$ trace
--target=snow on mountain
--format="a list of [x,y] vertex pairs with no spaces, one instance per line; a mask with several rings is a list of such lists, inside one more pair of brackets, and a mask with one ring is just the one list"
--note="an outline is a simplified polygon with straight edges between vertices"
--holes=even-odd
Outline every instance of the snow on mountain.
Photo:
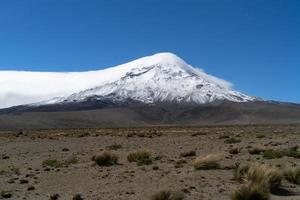
[[36,105],[85,101],[88,97],[109,98],[114,101],[124,101],[128,99],[139,101],[146,103],[152,103],[165,101],[176,102],[191,102],[201,104],[212,102],[216,100],[226,100],[236,102],[245,102],[254,100],[255,98],[233,90],[230,83],[223,80],[207,74],[200,69],[194,68],[172,53],[161,53],[138,59],[122,65],[97,71],[65,73],[33,72],[22,72],[4,71],[0,72],[0,108],[29,103],[40,102]]

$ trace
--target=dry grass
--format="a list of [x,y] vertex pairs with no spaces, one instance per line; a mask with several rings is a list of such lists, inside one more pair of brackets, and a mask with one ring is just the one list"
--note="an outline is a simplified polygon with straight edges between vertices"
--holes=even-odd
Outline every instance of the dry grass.
[[194,162],[193,165],[196,170],[208,170],[219,169],[220,167],[219,160],[220,162],[220,156],[216,155],[208,155],[204,157],[197,157]]
[[151,200],[183,200],[184,198],[184,194],[182,192],[178,192],[167,190],[163,190],[161,191],[160,191],[155,194],[151,197]]
[[300,185],[300,167],[295,167],[297,168],[290,168],[285,170],[284,172],[284,176],[287,181],[291,183]]
[[248,170],[246,175],[247,180],[248,180],[255,183],[261,183],[267,185],[268,185],[271,190],[274,189],[278,188],[281,184],[282,178],[283,177],[281,172],[278,168],[263,164],[253,163],[255,164],[251,164]]
[[269,193],[276,190],[281,185],[282,177],[283,177],[281,172],[278,168],[264,164],[254,163],[255,164],[242,165],[237,167],[234,171],[234,178],[239,181],[247,184],[243,185],[233,193],[232,198],[234,200],[249,200],[254,199],[261,200],[265,200],[269,199]]
[[150,151],[143,149],[142,150],[138,150],[129,154],[127,157],[127,160],[130,162],[135,162],[139,165],[147,165],[152,164],[152,153]]
[[94,161],[97,165],[102,166],[108,166],[112,165],[117,164],[118,160],[118,156],[112,153],[108,152],[104,152],[98,155],[96,155],[92,157],[92,161]]
[[234,168],[233,172],[234,178],[234,180],[241,182],[245,181],[245,176],[249,168],[249,167],[248,163],[247,165],[238,165]]
[[262,185],[255,183],[249,183],[244,185],[243,185],[232,194],[232,200],[268,200],[269,198],[269,192],[267,188],[263,185]]

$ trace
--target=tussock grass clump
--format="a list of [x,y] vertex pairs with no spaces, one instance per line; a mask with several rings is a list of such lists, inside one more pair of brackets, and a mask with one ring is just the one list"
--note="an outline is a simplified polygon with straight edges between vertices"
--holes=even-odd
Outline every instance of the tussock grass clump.
[[265,185],[268,185],[271,190],[278,188],[281,184],[282,178],[283,177],[281,172],[278,168],[270,166],[265,164],[261,164],[255,163],[256,164],[251,164],[248,170],[246,175],[247,180],[248,180],[255,183],[261,183]]
[[219,163],[220,159],[219,156],[215,155],[208,155],[204,157],[197,157],[194,162],[193,165],[196,170],[209,170],[218,169],[220,168],[220,164]]
[[234,167],[233,172],[234,180],[241,182],[245,181],[245,177],[247,172],[248,172],[249,168],[249,165],[248,164],[244,165],[241,165],[237,164],[235,168]]
[[224,143],[227,144],[232,144],[239,143],[242,141],[239,139],[233,138],[229,138],[225,140]]
[[234,171],[234,179],[235,179],[241,182],[245,182],[245,184],[235,191],[232,196],[232,200],[268,200],[270,192],[274,191],[280,187],[282,179],[282,172],[278,168],[263,164],[253,163],[255,164],[241,165],[237,165],[237,167]]
[[[253,185],[264,185],[270,191],[272,191],[278,188],[281,184],[282,179],[283,177],[282,173],[278,168],[274,167],[265,164],[253,163],[255,164],[239,165],[234,169],[234,179],[240,182],[243,182],[250,183]],[[249,187],[251,186],[246,186]]]
[[92,158],[92,162],[93,160],[97,165],[102,166],[108,166],[112,165],[117,164],[118,160],[118,156],[112,153],[108,152],[104,152],[98,155],[94,155]]
[[155,194],[151,197],[151,200],[183,200],[184,198],[184,194],[181,192],[172,191],[168,190],[163,190],[161,191],[160,191]]
[[142,149],[143,150],[138,150],[129,154],[127,157],[127,160],[130,162],[135,162],[139,165],[147,165],[152,164],[152,155],[150,151]]
[[269,198],[269,192],[267,188],[263,185],[258,184],[254,183],[251,183],[243,185],[232,194],[232,200],[268,200]]
[[297,168],[290,168],[285,170],[284,172],[284,176],[287,181],[291,183],[300,185],[300,167],[295,167]]
[[190,151],[184,152],[183,151],[180,155],[180,157],[189,157],[197,155],[195,154],[197,153],[193,150]]

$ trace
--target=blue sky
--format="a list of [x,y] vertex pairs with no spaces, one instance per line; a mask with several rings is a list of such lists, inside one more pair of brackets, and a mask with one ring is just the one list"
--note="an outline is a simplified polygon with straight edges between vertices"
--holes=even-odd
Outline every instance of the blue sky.
[[0,70],[62,71],[78,71],[93,70],[124,63],[133,59],[160,52],[173,52],[194,66],[198,66],[211,74],[234,83],[234,88],[248,94],[269,99],[294,102],[300,103],[300,1],[296,0],[174,0],[80,0],[0,0]]

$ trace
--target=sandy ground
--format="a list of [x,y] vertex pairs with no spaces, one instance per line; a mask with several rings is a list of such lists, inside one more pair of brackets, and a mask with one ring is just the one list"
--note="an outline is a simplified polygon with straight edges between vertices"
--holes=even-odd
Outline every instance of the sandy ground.
[[[59,194],[59,199],[71,199],[74,194],[81,194],[83,199],[124,200],[147,200],[155,193],[163,189],[183,191],[186,199],[197,199],[210,200],[230,199],[232,192],[241,185],[233,179],[233,172],[231,168],[236,163],[261,162],[283,167],[294,166],[300,166],[300,159],[285,157],[277,159],[265,159],[260,155],[250,155],[248,150],[255,147],[279,149],[285,149],[300,144],[300,125],[259,125],[254,126],[236,126],[163,128],[101,129],[61,130],[51,130],[12,132],[0,132],[0,191],[7,191],[13,195],[10,199],[17,199],[48,200],[50,195]],[[206,156],[210,154],[217,154],[220,158],[221,169],[211,170],[194,170],[192,163],[197,156]],[[152,152],[153,163],[149,165],[139,166],[135,163],[127,162],[127,155],[131,152],[140,149],[147,149]],[[94,164],[90,157],[107,150],[119,156],[119,160],[117,165],[103,167]],[[290,184],[283,182],[284,187],[293,192],[293,195],[272,195],[271,199],[277,200],[282,199],[293,200],[300,199],[300,186]],[[76,157],[79,162],[60,167],[42,167],[42,161],[49,159],[54,159],[60,161],[64,161],[71,157]],[[224,135],[239,139],[241,142],[233,144],[226,144]],[[180,154],[194,149],[196,156],[181,157]],[[240,152],[234,155],[228,153],[231,148],[238,148]],[[120,145],[119,149],[111,150],[107,147],[114,144]],[[186,160],[184,164],[176,164],[178,160]]]

